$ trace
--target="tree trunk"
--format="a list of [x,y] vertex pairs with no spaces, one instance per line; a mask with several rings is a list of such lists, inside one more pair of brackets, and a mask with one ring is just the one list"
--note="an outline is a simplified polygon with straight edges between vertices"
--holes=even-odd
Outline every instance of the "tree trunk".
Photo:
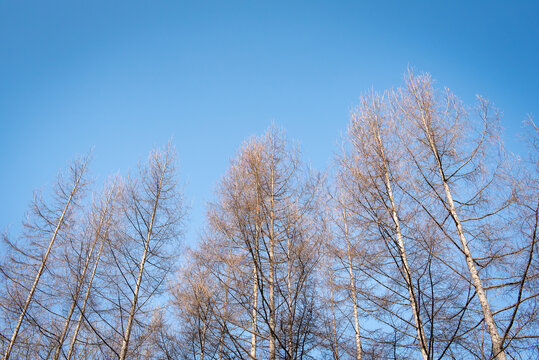
[[457,214],[450,188],[447,180],[444,171],[437,147],[434,140],[434,135],[427,120],[424,107],[418,101],[421,112],[422,125],[427,136],[430,149],[435,159],[438,170],[443,186],[449,208],[448,211],[456,227],[457,232],[471,277],[473,285],[475,289],[482,308],[483,315],[491,338],[494,354],[498,360],[506,360],[506,356],[499,333],[494,320],[492,312],[477,269],[466,239],[464,233],[462,225]]
[[482,308],[483,315],[490,335],[495,356],[499,360],[506,360],[506,355],[502,345],[502,342],[498,332],[488,300],[472,255],[465,237],[462,225],[456,212],[456,210],[449,185],[446,180],[441,164],[438,157],[437,151],[431,139],[431,147],[437,159],[439,172],[442,180],[445,193],[449,207],[449,213],[456,227],[457,232],[471,277],[473,285],[475,289]]
[[410,303],[413,315],[421,353],[424,360],[428,360],[429,358],[428,344],[425,337],[423,326],[420,314],[420,308],[417,302],[409,265],[405,248],[399,219],[395,202],[389,174],[388,163],[385,153],[380,131],[378,120],[376,120],[375,129],[375,135],[378,148],[379,147],[381,164],[384,178],[384,182],[390,203],[390,209],[388,209],[394,225],[397,238],[397,243],[399,254],[402,264],[401,272],[407,285]]
[[332,315],[332,329],[333,345],[334,349],[333,352],[334,358],[335,360],[339,360],[340,358],[338,348],[338,344],[336,324],[335,305],[334,297],[333,282],[331,271],[328,265],[328,273],[329,277],[328,277],[330,288],[330,296]]
[[293,348],[293,332],[294,314],[294,310],[292,302],[292,282],[291,275],[292,270],[291,247],[291,241],[290,237],[287,241],[287,285],[288,321],[287,327],[288,332],[287,337],[287,349],[288,359],[292,360]]
[[352,260],[351,247],[349,236],[347,216],[347,211],[342,204],[343,221],[346,241],[347,246],[348,266],[349,275],[350,279],[350,290],[352,299],[352,303],[354,316],[354,324],[356,347],[356,360],[361,360],[362,356],[361,343],[359,323],[358,308],[357,303],[357,291],[355,278],[353,270]]
[[258,332],[257,326],[258,304],[258,273],[256,265],[253,265],[253,293],[252,316],[252,328],[250,354],[250,358],[254,360],[256,359],[257,345],[257,330]]
[[225,292],[225,296],[223,308],[223,323],[221,327],[221,332],[219,340],[219,347],[218,360],[222,360],[224,343],[225,331],[225,322],[227,317],[228,307],[228,302],[230,286],[230,276],[231,268],[232,267],[228,266],[227,273],[226,287]]
[[275,217],[274,208],[274,166],[272,166],[271,173],[271,183],[270,206],[269,242],[269,285],[268,283],[269,289],[269,360],[275,360],[276,352],[276,320],[275,297],[275,261],[274,256],[275,244],[274,221]]
[[101,214],[98,225],[93,242],[92,242],[90,250],[87,256],[84,264],[83,271],[79,280],[72,300],[71,305],[65,320],[64,327],[60,336],[58,340],[58,345],[53,358],[55,360],[59,358],[64,341],[68,331],[72,316],[77,305],[80,289],[81,291],[83,285],[87,270],[89,266],[92,255],[100,235],[102,227],[104,223],[113,193],[111,192],[110,196],[108,196],[106,204]]
[[128,320],[123,339],[119,360],[125,360],[127,353],[131,331],[137,307],[140,288],[141,286],[144,268],[148,254],[150,242],[152,237],[153,226],[162,187],[163,178],[165,174],[165,167],[160,175],[159,182],[157,186],[153,207],[144,245],[144,251],[139,266],[139,270],[133,296],[131,303],[131,307]]
[[75,183],[70,193],[54,231],[45,254],[42,260],[39,268],[22,310],[5,353],[4,360],[8,360],[17,337],[21,326],[38,284],[46,265],[49,256],[62,224],[64,223],[65,216],[75,194],[79,188],[79,184],[85,170],[88,160],[87,158],[83,164],[81,169],[75,181]]
[[101,242],[91,275],[89,281],[85,296],[81,307],[79,316],[76,327],[71,340],[69,351],[67,356],[67,360],[70,360],[73,354],[74,349],[75,345],[83,320],[87,303],[91,292],[92,285],[97,269],[102,252],[105,241],[104,237]]

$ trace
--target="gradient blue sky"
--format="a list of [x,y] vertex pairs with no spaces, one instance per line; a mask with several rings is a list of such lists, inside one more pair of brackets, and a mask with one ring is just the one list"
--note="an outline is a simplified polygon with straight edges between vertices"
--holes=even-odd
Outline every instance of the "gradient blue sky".
[[126,174],[155,146],[162,146],[172,137],[180,159],[180,178],[192,209],[187,242],[195,241],[203,220],[205,202],[212,199],[216,184],[244,139],[263,132],[273,121],[302,145],[304,159],[320,170],[326,167],[336,152],[340,134],[346,129],[349,113],[361,95],[372,88],[382,90],[400,85],[402,75],[408,66],[431,73],[439,84],[449,87],[469,104],[477,92],[490,98],[503,112],[509,147],[518,151],[519,143],[513,140],[527,114],[539,114],[539,1],[513,1],[349,1],[169,1],[0,1],[0,216],[0,228],[16,232],[36,188],[48,191],[59,170],[64,168],[70,159],[95,147],[91,171],[100,183],[111,172]]

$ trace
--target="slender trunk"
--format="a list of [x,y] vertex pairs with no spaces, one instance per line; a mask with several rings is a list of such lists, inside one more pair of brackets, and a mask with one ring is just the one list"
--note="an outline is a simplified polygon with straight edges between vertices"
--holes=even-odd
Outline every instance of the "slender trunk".
[[[274,294],[275,289],[274,248],[275,245],[274,242],[273,234],[270,234],[270,240],[269,263],[269,360],[275,360],[276,352],[276,335],[275,331],[276,325],[275,292]],[[273,222],[273,219],[270,221]]]
[[163,179],[165,173],[165,169],[162,169],[154,201],[153,208],[148,228],[144,245],[144,251],[139,266],[139,270],[131,305],[128,321],[123,339],[119,360],[125,360],[127,353],[130,337],[130,335],[134,319],[138,302],[138,298],[143,276],[144,268],[149,251],[149,247],[152,235],[154,222],[161,191]]
[[87,256],[84,264],[83,271],[79,280],[72,300],[71,305],[65,320],[64,327],[60,336],[58,340],[58,345],[55,352],[53,359],[56,360],[59,358],[64,341],[68,331],[72,316],[77,305],[78,300],[80,291],[84,282],[87,270],[90,264],[90,262],[95,246],[96,245],[107,213],[108,207],[111,201],[112,193],[107,200],[105,207],[102,212],[93,242],[92,242],[90,250]]
[[257,344],[257,330],[258,332],[257,326],[258,304],[258,272],[255,264],[253,267],[253,292],[252,315],[252,331],[251,338],[250,357],[252,360],[256,360]]
[[361,360],[362,356],[361,343],[359,323],[358,308],[357,303],[357,291],[355,277],[353,270],[352,258],[347,219],[347,212],[343,205],[342,211],[343,213],[343,220],[344,226],[345,236],[347,247],[348,264],[348,268],[350,280],[350,290],[351,294],[354,317],[355,340],[356,342],[356,360]]
[[97,240],[97,234],[96,238],[93,243],[90,251],[86,259],[81,277],[79,280],[72,299],[71,305],[65,320],[63,329],[58,339],[58,343],[56,349],[53,359],[56,360],[58,359],[70,324],[72,316],[76,307],[79,295],[80,290],[81,290],[85,275],[87,269],[89,264],[90,258],[92,254],[95,243]]
[[328,266],[329,283],[330,287],[330,296],[332,315],[332,326],[333,348],[333,352],[334,358],[335,360],[339,360],[340,358],[338,350],[338,344],[337,333],[336,322],[335,307],[334,296],[333,281],[331,271]]
[[412,310],[416,327],[418,339],[419,340],[421,353],[424,360],[428,360],[428,344],[425,338],[423,326],[419,311],[419,305],[417,301],[409,267],[399,220],[396,210],[388,174],[386,172],[386,183],[391,205],[391,215],[394,223],[397,236],[399,255],[402,262],[402,272],[406,282],[409,294],[410,303]]
[[230,284],[230,276],[231,268],[230,266],[228,267],[227,276],[224,304],[223,309],[223,323],[221,327],[221,332],[219,340],[219,351],[218,356],[219,360],[222,360],[223,350],[225,331],[225,322],[227,317],[228,309],[228,303]]
[[274,209],[274,167],[272,164],[271,175],[271,184],[270,207],[270,216],[269,253],[269,360],[275,360],[276,352],[276,320],[275,297],[275,265],[274,252],[275,244],[274,221],[275,216]]
[[376,140],[379,148],[385,185],[390,203],[390,207],[389,211],[395,226],[395,230],[397,237],[397,243],[399,254],[402,264],[402,273],[408,289],[410,304],[412,310],[422,357],[425,360],[429,360],[428,344],[426,340],[420,313],[420,307],[417,302],[410,269],[408,262],[401,229],[393,194],[386,157],[380,133],[380,130],[377,122],[376,127]]
[[130,335],[138,301],[138,296],[140,288],[142,281],[143,272],[148,252],[149,246],[150,234],[149,230],[144,250],[139,266],[139,271],[136,283],[132,300],[131,305],[130,311],[127,324],[123,338],[121,350],[120,355],[120,360],[124,360],[126,358]]
[[205,318],[200,341],[201,340],[200,356],[200,360],[202,360],[204,359],[205,351],[205,344],[207,328],[207,321]]
[[[257,351],[258,313],[258,295],[259,288],[258,279],[258,270],[256,264],[257,260],[256,256],[253,256],[253,287],[252,318],[252,328],[250,350],[250,359],[255,360]],[[259,248],[259,238],[261,234],[261,227],[259,223],[260,213],[260,208],[261,207],[257,206],[255,224],[255,238],[254,249],[253,254],[258,254]],[[257,188],[257,199],[260,200],[260,196]]]
[[88,284],[84,299],[81,307],[79,316],[71,341],[70,346],[67,357],[67,360],[70,360],[73,354],[75,345],[83,320],[87,303],[91,292],[92,285],[98,266],[102,252],[105,243],[105,239],[103,236],[97,255]]
[[472,283],[476,290],[482,309],[485,321],[487,325],[490,334],[494,352],[497,360],[506,360],[506,355],[502,345],[502,342],[497,329],[484,289],[482,285],[481,280],[474,262],[474,259],[468,246],[461,223],[456,212],[450,189],[446,181],[444,179],[444,188],[450,208],[450,214],[455,224],[469,270],[472,279]]
[[79,187],[79,183],[84,172],[87,162],[86,160],[77,178],[64,207],[62,213],[54,231],[45,254],[39,268],[22,310],[5,353],[4,360],[8,360],[17,337],[24,318],[43,272],[49,256],[60,229],[64,221],[66,214],[74,196]]
[[441,163],[437,149],[432,138],[428,125],[424,121],[424,125],[429,135],[429,141],[431,149],[436,159],[439,172],[443,185],[449,208],[450,215],[456,227],[457,232],[471,277],[473,285],[475,289],[482,308],[483,315],[491,338],[494,353],[497,360],[506,360],[506,355],[502,345],[502,341],[495,323],[492,312],[477,269],[466,239],[463,230],[462,224],[457,214],[450,188],[445,176]]
[[288,359],[292,359],[293,349],[293,330],[294,314],[292,302],[292,285],[291,280],[292,282],[291,275],[292,270],[291,247],[291,239],[288,239],[287,244],[287,288],[288,294],[287,292],[288,312],[288,334],[287,349]]

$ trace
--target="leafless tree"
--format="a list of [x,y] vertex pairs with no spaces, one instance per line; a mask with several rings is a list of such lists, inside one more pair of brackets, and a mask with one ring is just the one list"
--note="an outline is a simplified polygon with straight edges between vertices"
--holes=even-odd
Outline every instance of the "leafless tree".
[[[271,359],[278,357],[290,359],[306,356],[313,336],[313,291],[315,284],[313,277],[322,230],[321,223],[316,221],[318,207],[316,203],[317,178],[310,176],[301,166],[296,152],[288,148],[287,143],[277,129],[273,127],[263,137],[250,139],[240,150],[229,171],[219,186],[219,199],[209,206],[209,226],[215,248],[219,248],[227,257],[214,262],[212,266],[223,270],[210,270],[215,280],[226,289],[224,295],[227,301],[216,307],[221,329],[225,330],[230,341],[229,350],[235,352],[238,357],[259,358],[263,352]],[[248,317],[231,318],[223,315],[230,313],[234,308]]]
[[[2,268],[2,273],[9,281],[13,285],[8,292],[7,296],[12,298],[19,313],[18,318],[12,329],[12,335],[5,349],[4,359],[9,359],[16,344],[20,330],[25,321],[32,322],[32,318],[28,318],[28,311],[33,301],[43,275],[50,269],[49,260],[58,239],[66,235],[66,231],[71,227],[70,222],[75,217],[74,211],[86,185],[85,174],[89,157],[84,157],[73,163],[70,167],[67,178],[60,176],[54,191],[54,199],[48,204],[41,200],[41,196],[36,196],[32,209],[31,216],[26,224],[26,239],[31,240],[29,248],[19,247],[13,243],[8,244],[14,255]],[[34,267],[33,280],[28,279],[28,272]],[[22,271],[17,274],[16,269]],[[23,294],[26,294],[23,301]]]
[[[343,346],[343,342],[354,342],[354,358],[358,360],[363,358],[363,351],[361,341],[360,315],[361,310],[358,301],[358,294],[361,290],[358,286],[358,282],[363,280],[358,270],[363,257],[359,246],[361,242],[357,241],[358,231],[362,232],[360,228],[351,224],[350,207],[346,202],[344,194],[341,190],[340,193],[335,195],[326,203],[328,211],[332,214],[331,218],[333,226],[332,235],[326,242],[326,252],[325,261],[327,268],[327,287],[329,287],[330,302],[334,348],[334,358],[339,358],[339,347]],[[353,339],[342,340],[347,332],[346,327],[335,327],[339,323],[337,313],[343,313],[346,318],[350,316],[353,330]],[[351,309],[351,313],[345,310],[341,308]]]
[[87,156],[73,163],[66,178],[60,177],[51,200],[37,196],[19,241],[4,236],[7,250],[0,263],[0,345],[5,357],[41,359],[82,358],[227,360],[232,359],[401,359],[421,356],[425,360],[448,358],[519,359],[539,357],[539,302],[539,190],[539,130],[530,117],[527,126],[531,155],[522,159],[504,151],[500,127],[501,115],[481,96],[475,108],[469,108],[447,89],[437,89],[429,75],[407,72],[403,86],[393,91],[363,96],[353,112],[341,154],[336,158],[332,185],[301,161],[299,152],[275,126],[243,143],[217,188],[215,200],[208,205],[206,223],[197,245],[179,254],[185,208],[175,177],[175,155],[171,146],[153,151],[136,176],[109,182],[102,192],[93,192],[92,201],[85,200]]
[[[429,359],[428,341],[425,335],[424,326],[420,308],[418,291],[410,264],[403,226],[403,208],[395,194],[396,183],[403,174],[399,172],[398,149],[394,146],[392,134],[394,124],[387,115],[386,103],[381,96],[375,94],[362,98],[361,104],[353,115],[349,131],[350,150],[340,160],[340,166],[339,185],[342,193],[349,198],[347,208],[343,200],[340,201],[341,212],[351,211],[350,216],[354,216],[364,220],[363,225],[369,227],[372,234],[383,240],[381,245],[386,248],[390,256],[394,261],[408,293],[408,299],[415,329],[417,342],[423,359]],[[348,235],[348,220],[343,217],[343,227],[345,239]],[[377,258],[376,254],[371,251],[370,257]]]
[[[529,271],[534,255],[535,238],[519,236],[512,226],[523,218],[518,213],[518,200],[525,194],[520,190],[521,174],[511,164],[511,158],[503,150],[498,123],[500,118],[489,102],[479,96],[476,111],[469,111],[449,90],[437,91],[428,75],[416,76],[410,71],[406,77],[405,86],[391,95],[391,115],[400,125],[399,138],[410,173],[407,184],[411,190],[407,192],[416,202],[438,232],[455,246],[457,253],[444,261],[473,286],[482,316],[479,323],[485,325],[491,341],[491,354],[487,343],[481,355],[498,359],[507,359],[506,343],[516,317],[525,324],[534,319],[534,310],[526,315],[523,310],[533,308],[537,292],[530,288],[528,283],[535,275]],[[468,277],[460,269],[459,258],[464,259]]]
[[[119,353],[120,360],[127,358],[130,341],[137,316],[143,309],[144,305],[162,289],[165,278],[171,268],[171,259],[179,245],[180,225],[185,213],[175,178],[175,156],[170,144],[163,150],[155,150],[150,154],[147,165],[140,169],[140,178],[129,181],[126,189],[123,207],[126,222],[123,234],[124,239],[117,257],[121,256],[123,261],[117,261],[117,269],[122,275],[131,295],[128,308],[126,322],[122,322],[123,333],[121,337],[121,347]],[[118,308],[123,318],[124,306],[121,300]]]
[[[71,319],[77,309],[79,313],[79,315],[74,328],[66,358],[70,360],[74,353],[78,336],[81,328],[84,322],[86,307],[91,295],[93,283],[100,261],[106,243],[109,239],[110,232],[114,229],[118,216],[118,201],[120,198],[122,188],[120,183],[120,179],[116,177],[111,184],[106,187],[102,195],[96,198],[91,212],[89,215],[88,229],[86,233],[89,238],[87,250],[84,255],[76,265],[75,272],[72,273],[72,278],[76,280],[71,298],[72,298],[70,307],[66,316],[63,329],[58,339],[58,343],[54,357],[56,359],[60,356],[63,344],[71,324]],[[84,295],[81,299],[81,294],[85,287]]]

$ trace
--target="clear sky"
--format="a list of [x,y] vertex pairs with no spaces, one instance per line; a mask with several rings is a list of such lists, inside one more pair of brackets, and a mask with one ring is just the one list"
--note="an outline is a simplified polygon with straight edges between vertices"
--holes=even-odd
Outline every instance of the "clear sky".
[[285,128],[289,137],[301,143],[304,159],[322,171],[334,156],[341,133],[345,130],[349,115],[362,93],[399,86],[407,66],[431,73],[438,83],[448,87],[470,104],[476,92],[490,98],[505,114],[503,122],[510,147],[519,150],[514,138],[527,114],[539,114],[539,1],[239,1],[18,1],[0,0],[0,228],[16,232],[36,188],[48,191],[57,173],[73,158],[95,146],[91,172],[99,182],[112,172],[128,173],[155,146],[162,146],[172,137],[179,156],[181,181],[192,209],[187,242],[195,241],[202,223],[206,200],[211,200],[216,185],[244,138],[262,133],[273,122]]

